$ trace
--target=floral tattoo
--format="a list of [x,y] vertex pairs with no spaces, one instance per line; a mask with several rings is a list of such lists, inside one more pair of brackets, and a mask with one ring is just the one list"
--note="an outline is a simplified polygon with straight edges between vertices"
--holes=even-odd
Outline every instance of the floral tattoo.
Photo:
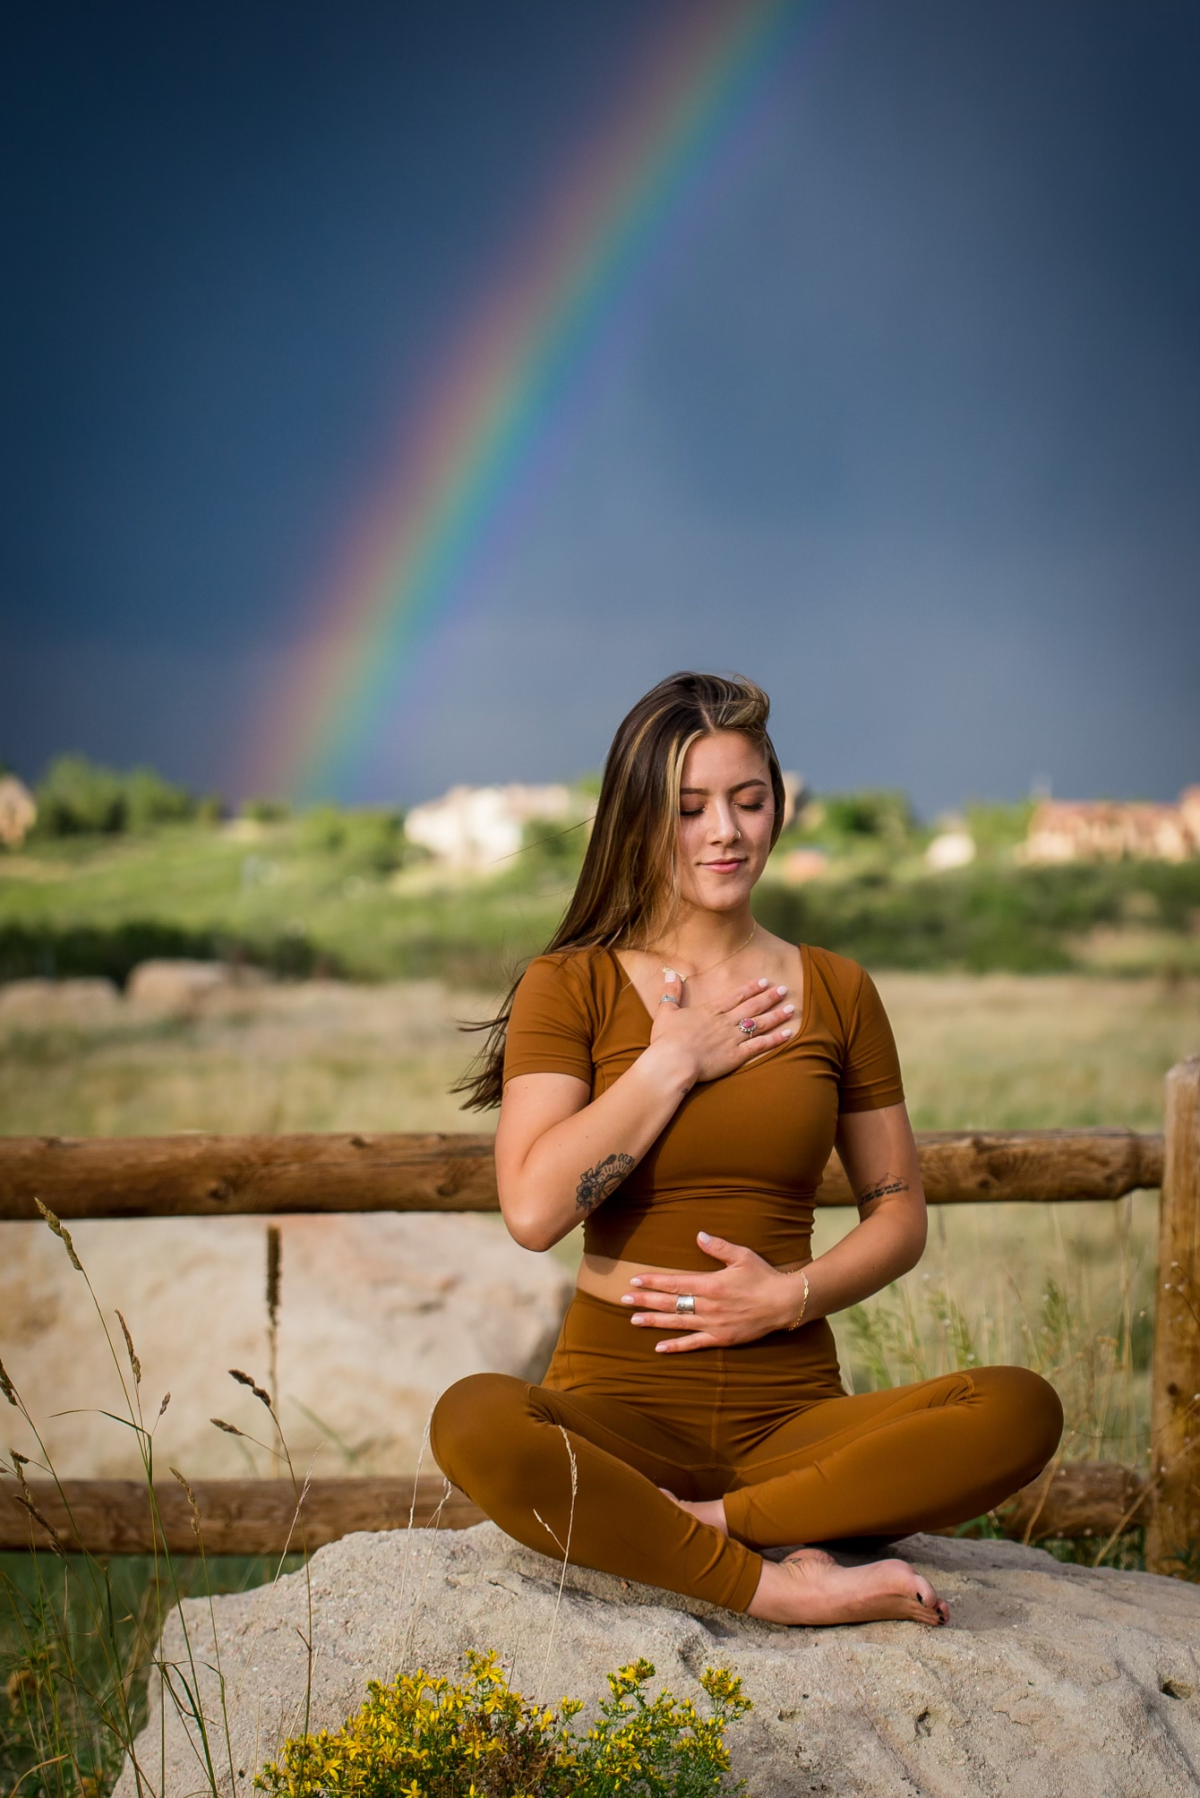
[[635,1165],[634,1158],[627,1154],[619,1153],[609,1155],[595,1166],[584,1171],[577,1188],[576,1200],[577,1208],[588,1213],[607,1198],[625,1178]]

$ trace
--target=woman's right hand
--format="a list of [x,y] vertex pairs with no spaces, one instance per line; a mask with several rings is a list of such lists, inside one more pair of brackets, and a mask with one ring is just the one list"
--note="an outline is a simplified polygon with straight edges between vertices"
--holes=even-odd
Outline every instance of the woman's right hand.
[[[761,980],[738,988],[730,1001],[690,1003],[679,975],[667,969],[651,1033],[651,1049],[660,1045],[681,1058],[690,1076],[689,1084],[719,1079],[795,1035],[794,1006],[786,1000],[787,989]],[[738,1028],[743,1020],[753,1021],[756,1027],[752,1035]]]

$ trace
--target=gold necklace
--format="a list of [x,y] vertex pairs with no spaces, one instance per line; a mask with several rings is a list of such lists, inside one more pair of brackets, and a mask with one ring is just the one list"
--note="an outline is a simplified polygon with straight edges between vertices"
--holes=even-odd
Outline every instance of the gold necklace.
[[[758,927],[756,922],[746,939],[725,956],[701,969],[694,970],[691,975],[678,974],[681,984],[685,984],[689,979],[701,977],[734,957],[748,946],[756,934]],[[669,971],[664,966],[663,971],[664,975]]]

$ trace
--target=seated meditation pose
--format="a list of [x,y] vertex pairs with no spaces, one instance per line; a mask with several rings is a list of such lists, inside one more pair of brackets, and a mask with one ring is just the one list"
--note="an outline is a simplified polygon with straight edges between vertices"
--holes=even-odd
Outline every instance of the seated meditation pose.
[[[476,1108],[501,1103],[495,1160],[503,1219],[519,1244],[544,1252],[583,1221],[585,1247],[576,1290],[543,1382],[482,1373],[452,1385],[434,1410],[431,1443],[441,1470],[512,1537],[540,1552],[780,1623],[814,1625],[887,1618],[939,1625],[949,1613],[926,1579],[895,1557],[845,1567],[817,1545],[850,1537],[892,1539],[977,1518],[1037,1475],[1055,1452],[1063,1421],[1057,1394],[1023,1367],[976,1368],[892,1389],[846,1394],[828,1316],[863,1300],[915,1266],[926,1243],[925,1201],[892,1032],[874,984],[856,963],[814,946],[787,943],[754,922],[750,898],[784,822],[785,787],[767,729],[768,697],[748,680],[686,673],[664,680],[633,708],[614,738],[578,887],[553,942],[519,980],[464,1088]],[[811,1257],[814,1195],[835,1145],[858,1204],[859,1222],[828,1253]]]

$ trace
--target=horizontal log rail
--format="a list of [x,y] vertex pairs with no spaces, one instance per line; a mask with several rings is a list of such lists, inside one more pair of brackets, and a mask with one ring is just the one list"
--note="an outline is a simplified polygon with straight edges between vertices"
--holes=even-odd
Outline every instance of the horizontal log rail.
[[[1200,1057],[1174,1068],[1167,1080],[1166,1136],[1116,1129],[917,1133],[926,1194],[932,1203],[1113,1201],[1137,1189],[1162,1189],[1152,1394],[1153,1478],[1113,1463],[1081,1463],[1055,1468],[1009,1501],[995,1517],[1001,1532],[1019,1539],[1101,1538],[1141,1523],[1147,1526],[1147,1565],[1158,1571],[1178,1570],[1200,1537],[1200,1353]],[[491,1135],[354,1134],[235,1137],[187,1133],[163,1138],[0,1137],[0,1221],[37,1219],[37,1199],[64,1219],[388,1211],[494,1212],[498,1207]],[[405,1527],[414,1503],[412,1479],[314,1481],[297,1521],[291,1485],[277,1481],[202,1481],[195,1486],[206,1553],[275,1553],[290,1545],[311,1550],[354,1530]],[[148,1494],[134,1481],[75,1481],[29,1487],[35,1508],[61,1541],[100,1553],[145,1552],[154,1542]],[[466,1528],[482,1514],[435,1476],[417,1481],[414,1522]],[[31,1548],[51,1539],[14,1497],[14,1484],[0,1481],[0,1548]],[[196,1547],[193,1513],[184,1491],[173,1485],[157,1492],[162,1538],[172,1552]],[[833,1157],[815,1198],[820,1207],[854,1202],[842,1168]]]
[[[455,1488],[447,1495],[444,1479],[437,1475],[402,1478],[358,1478],[314,1480],[299,1507],[289,1479],[205,1479],[193,1483],[204,1554],[276,1554],[288,1549],[311,1551],[352,1532],[407,1528],[411,1511],[416,1527],[465,1528],[484,1520],[484,1514]],[[0,1481],[0,1551],[51,1547],[56,1536],[60,1545],[97,1554],[148,1553],[154,1549],[156,1532],[146,1483],[134,1480],[96,1480],[30,1481],[26,1492],[42,1523],[33,1517],[12,1479]],[[159,1543],[174,1555],[198,1552],[194,1515],[187,1493],[173,1480],[155,1487]]]
[[[289,1549],[311,1551],[352,1532],[408,1528],[410,1513],[415,1527],[467,1528],[486,1519],[469,1498],[436,1476],[313,1481],[298,1511],[291,1481],[272,1479],[199,1481],[193,1486],[205,1554],[277,1554]],[[152,1552],[157,1542],[174,1555],[198,1552],[195,1518],[187,1494],[174,1482],[156,1488],[157,1532],[145,1484],[130,1480],[67,1480],[60,1487],[46,1481],[31,1482],[27,1490],[40,1523],[20,1501],[14,1481],[0,1481],[0,1551],[58,1546],[99,1555]],[[1079,1463],[1060,1466],[1022,1490],[995,1515],[1001,1534],[1013,1539],[1092,1538],[1102,1542],[1117,1531],[1147,1522],[1150,1506],[1146,1476],[1114,1463]]]
[[[166,1137],[122,1138],[0,1137],[0,1220],[35,1220],[37,1197],[64,1220],[161,1216],[213,1216],[386,1211],[496,1211],[498,1205],[490,1134],[331,1134],[222,1136],[189,1133]],[[1119,1128],[993,1132],[920,1132],[917,1137],[926,1195],[932,1204],[995,1202],[1051,1203],[1117,1199],[1136,1189],[1160,1187],[1163,1175],[1163,1137]],[[820,1206],[850,1205],[854,1199],[836,1156],[829,1163],[815,1201]]]

